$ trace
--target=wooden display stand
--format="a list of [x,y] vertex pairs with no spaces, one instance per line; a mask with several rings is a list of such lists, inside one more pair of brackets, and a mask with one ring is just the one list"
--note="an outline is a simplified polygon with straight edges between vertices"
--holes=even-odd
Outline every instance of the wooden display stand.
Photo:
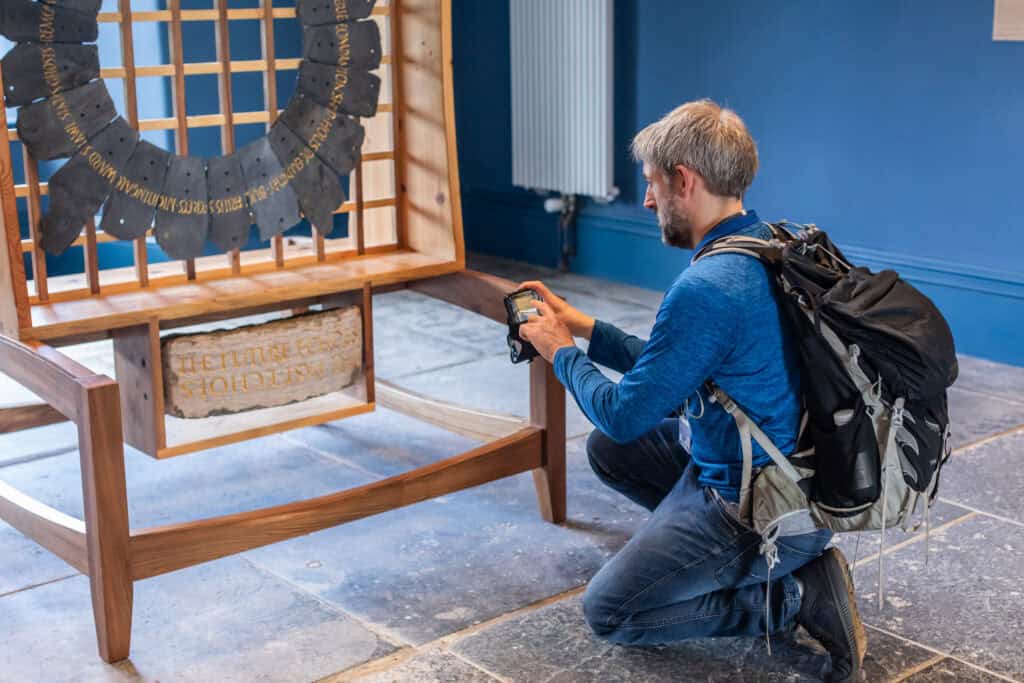
[[[350,237],[332,240],[314,230],[307,241],[276,237],[269,249],[159,264],[147,264],[145,240],[136,242],[134,268],[100,269],[96,244],[110,238],[88,223],[75,244],[84,253],[84,274],[49,278],[39,243],[40,196],[48,189],[38,178],[37,165],[5,127],[0,145],[0,196],[6,249],[0,249],[0,370],[46,402],[0,410],[0,434],[70,419],[78,426],[85,520],[72,518],[0,482],[0,517],[89,576],[100,656],[109,663],[128,657],[132,616],[133,582],[526,471],[533,472],[543,518],[556,523],[565,520],[565,394],[548,364],[538,359],[530,367],[530,416],[526,420],[489,415],[428,399],[373,379],[372,293],[407,287],[504,322],[503,296],[515,283],[465,270],[453,111],[450,0],[393,0],[373,10],[389,48],[380,71],[390,97],[365,124],[368,132],[362,160],[352,182],[354,199],[338,209],[351,215]],[[132,529],[128,522],[123,442],[157,458],[164,458],[371,411],[378,403],[486,442],[460,455],[368,485],[287,505],[156,528]],[[274,70],[295,69],[299,60],[274,58],[273,21],[294,21],[295,11],[264,1],[261,9],[228,9],[226,0],[207,10],[183,10],[172,0],[168,10],[133,13],[128,0],[121,0],[117,12],[100,14],[100,21],[118,23],[122,40],[122,66],[102,68],[104,79],[123,78],[128,111],[121,113],[141,130],[175,129],[178,154],[188,154],[188,130],[206,126],[220,126],[225,153],[234,150],[233,124],[273,121],[278,112]],[[363,388],[355,398],[332,395],[277,409],[273,420],[257,424],[245,415],[184,421],[164,417],[160,331],[272,311],[294,311],[354,304],[363,308]],[[132,53],[132,21],[166,22],[171,30],[171,64],[135,67]],[[171,119],[138,120],[135,78],[154,75],[171,76],[176,115]],[[184,74],[211,73],[220,75],[221,113],[186,117]],[[182,60],[182,21],[213,21],[218,35],[218,62],[194,64]],[[71,361],[57,347],[101,339],[113,339],[116,381]],[[266,110],[240,113],[231,108],[231,71],[264,72]],[[262,21],[263,59],[243,62],[230,60],[228,21]],[[23,154],[27,183],[13,184],[11,153]],[[27,208],[31,238],[21,240],[17,203]],[[34,278],[28,281],[22,264],[25,253],[32,259]]]

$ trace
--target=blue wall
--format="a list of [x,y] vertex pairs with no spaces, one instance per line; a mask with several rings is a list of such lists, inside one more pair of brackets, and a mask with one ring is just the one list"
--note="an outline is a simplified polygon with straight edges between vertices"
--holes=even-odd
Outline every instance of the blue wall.
[[[746,201],[764,217],[816,223],[828,230],[853,259],[874,268],[894,267],[934,298],[950,320],[960,351],[1024,366],[1024,280],[1024,230],[1015,218],[1024,176],[1024,44],[992,42],[992,2],[985,0],[795,0],[756,3],[745,0],[616,0],[616,181],[624,193],[610,206],[586,204],[580,220],[574,271],[663,289],[685,264],[690,254],[661,246],[654,220],[639,206],[644,187],[627,154],[633,132],[685,100],[708,96],[738,110],[760,145],[761,169]],[[511,186],[508,0],[458,0],[454,3],[456,100],[467,245],[472,249],[554,266],[559,255],[555,220],[541,211],[539,197]]]

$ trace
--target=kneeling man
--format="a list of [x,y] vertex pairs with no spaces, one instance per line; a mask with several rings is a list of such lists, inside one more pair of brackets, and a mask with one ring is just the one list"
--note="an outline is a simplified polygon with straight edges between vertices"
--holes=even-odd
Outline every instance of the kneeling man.
[[[800,376],[794,343],[782,321],[770,276],[758,260],[741,254],[719,254],[684,269],[666,293],[647,342],[569,306],[538,281],[521,284],[543,295],[537,315],[520,332],[554,366],[555,372],[596,428],[586,443],[590,463],[600,480],[653,513],[633,538],[590,582],[584,600],[585,617],[596,634],[615,643],[648,645],[709,636],[756,636],[803,626],[828,649],[832,662],[830,680],[845,681],[858,678],[866,641],[858,615],[846,563],[826,530],[780,540],[778,564],[770,572],[759,550],[761,540],[737,514],[743,454],[735,421],[720,405],[711,402],[702,384],[710,378],[735,400],[785,454],[794,451],[801,417]],[[648,183],[644,206],[655,212],[665,245],[696,250],[718,238],[736,234],[769,238],[769,228],[741,201],[759,166],[756,146],[739,116],[705,99],[684,104],[634,137],[633,150]],[[594,363],[625,373],[617,384],[606,378]],[[754,443],[754,468],[766,466],[771,459]],[[576,347],[573,336],[590,340],[587,353]]]

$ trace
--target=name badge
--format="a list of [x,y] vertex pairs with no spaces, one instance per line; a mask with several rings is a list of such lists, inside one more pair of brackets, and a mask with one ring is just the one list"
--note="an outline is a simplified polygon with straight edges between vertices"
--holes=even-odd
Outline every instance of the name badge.
[[679,435],[678,442],[687,453],[691,452],[692,433],[690,424],[688,418],[679,415]]

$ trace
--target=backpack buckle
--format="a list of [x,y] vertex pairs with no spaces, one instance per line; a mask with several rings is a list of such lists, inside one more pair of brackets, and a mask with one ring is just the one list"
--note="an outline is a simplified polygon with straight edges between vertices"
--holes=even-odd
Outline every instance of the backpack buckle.
[[712,395],[712,400],[719,403],[726,412],[731,415],[734,415],[737,409],[736,403],[729,397],[724,397],[724,400],[717,396]]
[[707,380],[704,385],[707,392],[709,402],[714,403],[719,403],[728,414],[734,415],[738,407],[731,397],[723,391],[711,380]]

